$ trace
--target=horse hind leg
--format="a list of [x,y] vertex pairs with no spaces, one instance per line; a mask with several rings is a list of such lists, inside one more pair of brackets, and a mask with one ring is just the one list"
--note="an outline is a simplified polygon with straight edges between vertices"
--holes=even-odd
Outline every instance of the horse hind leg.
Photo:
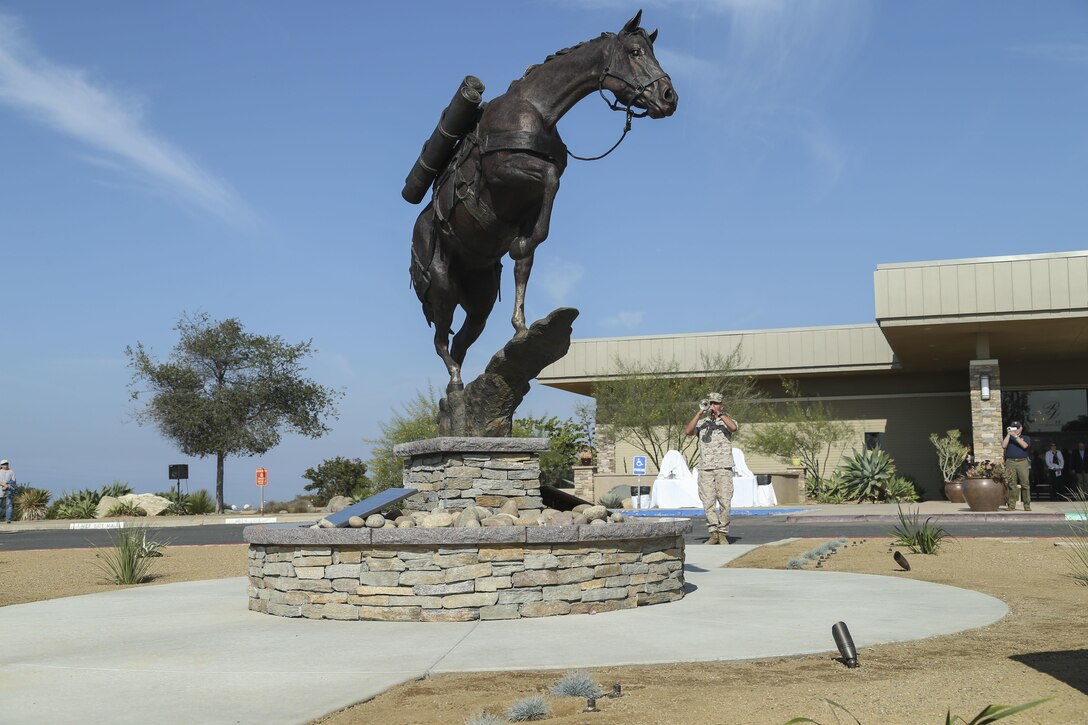
[[479,271],[463,288],[470,290],[460,302],[466,314],[464,322],[453,339],[451,355],[458,364],[463,364],[468,349],[481,335],[497,298],[500,281],[499,274],[501,268]]

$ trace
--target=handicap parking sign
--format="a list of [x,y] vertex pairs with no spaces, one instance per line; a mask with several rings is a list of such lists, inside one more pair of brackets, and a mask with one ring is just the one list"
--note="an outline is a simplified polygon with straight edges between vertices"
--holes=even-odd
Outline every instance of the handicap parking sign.
[[633,473],[640,476],[646,474],[646,456],[633,456]]

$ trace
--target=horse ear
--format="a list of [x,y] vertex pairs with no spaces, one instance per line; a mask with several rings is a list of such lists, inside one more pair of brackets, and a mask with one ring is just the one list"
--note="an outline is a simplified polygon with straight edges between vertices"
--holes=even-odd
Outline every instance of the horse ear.
[[628,34],[633,32],[638,29],[641,21],[642,10],[640,9],[632,19],[627,22],[619,34]]
[[648,37],[651,44],[652,46],[656,40],[658,36],[658,29],[655,29]]

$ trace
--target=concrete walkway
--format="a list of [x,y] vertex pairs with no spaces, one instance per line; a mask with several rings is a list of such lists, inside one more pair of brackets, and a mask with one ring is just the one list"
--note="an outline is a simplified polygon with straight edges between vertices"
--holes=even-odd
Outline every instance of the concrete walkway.
[[616,665],[752,659],[835,651],[830,631],[835,621],[846,621],[859,647],[924,638],[985,626],[1004,617],[1008,608],[997,599],[971,591],[895,577],[809,571],[779,571],[719,568],[729,560],[755,547],[687,547],[688,596],[681,602],[602,614],[470,623],[406,623],[315,621],[277,618],[248,611],[243,578],[162,585],[0,608],[0,723],[83,723],[89,720],[116,723],[301,723],[374,696],[399,683],[434,673],[520,669],[569,669]]

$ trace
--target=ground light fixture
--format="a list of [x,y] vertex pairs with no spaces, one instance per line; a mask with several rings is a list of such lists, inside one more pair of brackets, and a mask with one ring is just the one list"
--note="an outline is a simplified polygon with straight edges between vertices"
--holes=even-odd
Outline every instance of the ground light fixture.
[[598,712],[597,703],[597,696],[588,696],[587,699],[587,703],[584,712],[590,713],[591,712]]
[[847,626],[844,622],[840,621],[833,625],[832,630],[832,634],[841,657],[842,662],[849,668],[854,668],[858,667],[858,662],[856,649],[853,641]]
[[613,684],[611,693],[608,696],[611,698],[617,698],[622,697],[622,692],[621,683],[618,682]]
[[910,563],[902,553],[896,550],[893,555],[894,561],[905,571],[910,571],[911,569]]

